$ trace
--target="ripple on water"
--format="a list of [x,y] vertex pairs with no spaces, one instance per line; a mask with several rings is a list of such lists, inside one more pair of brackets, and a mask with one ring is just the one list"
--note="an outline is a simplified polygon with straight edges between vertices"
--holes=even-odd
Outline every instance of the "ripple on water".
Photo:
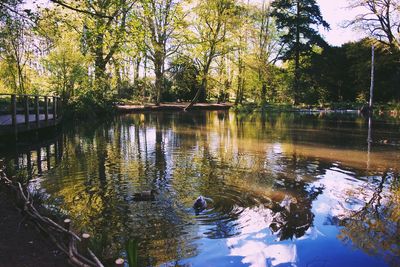
[[[225,186],[225,187],[218,191],[220,193],[207,200],[207,209],[204,210],[196,216],[194,218],[199,225],[201,225],[204,230],[203,234],[209,238],[226,238],[242,234],[244,232],[248,232],[253,228],[262,229],[268,227],[270,219],[266,218],[271,218],[270,213],[264,211],[270,211],[271,204],[271,200],[263,196],[250,193],[244,193],[240,191],[240,188],[232,186],[230,187]],[[260,213],[264,214],[261,217],[257,216],[257,221],[254,220],[254,215]]]

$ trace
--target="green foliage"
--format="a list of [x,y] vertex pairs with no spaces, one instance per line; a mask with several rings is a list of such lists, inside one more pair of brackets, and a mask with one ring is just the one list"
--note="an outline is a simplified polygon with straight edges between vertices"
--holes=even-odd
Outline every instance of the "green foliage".
[[191,100],[199,89],[201,85],[199,79],[198,81],[199,72],[194,63],[190,59],[186,58],[178,58],[172,63],[170,71],[173,78],[172,79],[171,93],[176,100],[180,100],[187,101]]
[[[50,73],[49,82],[53,92],[61,96],[65,103],[69,102],[70,98],[79,95],[81,88],[87,81],[87,65],[86,67],[87,58],[83,56],[80,52],[78,44],[79,44],[76,40],[76,36],[71,32],[62,33],[61,37],[55,45],[55,47],[43,60],[43,64]],[[75,40],[75,42],[71,42],[71,40]]]
[[162,97],[170,95],[165,90],[165,63],[172,55],[178,52],[177,49],[182,43],[182,39],[179,33],[185,25],[183,18],[185,16],[181,5],[183,1],[169,0],[141,0],[142,13],[140,17],[145,29],[146,34],[144,39],[149,59],[152,61],[154,67],[155,81],[155,103],[160,104]]
[[[285,45],[285,49],[281,59],[295,59],[296,53],[302,54],[311,52],[314,45],[317,45],[322,47],[326,46],[326,43],[315,28],[315,26],[321,25],[329,30],[329,24],[323,19],[318,5],[317,5],[315,0],[276,0],[272,2],[273,9],[272,16],[276,17],[276,22],[278,29],[284,30],[280,38],[281,39],[281,43]],[[297,37],[299,35],[299,40]]]
[[[319,93],[317,100],[325,102],[335,102],[348,101],[361,103],[365,103],[369,99],[371,60],[371,47],[373,40],[369,39],[364,39],[358,42],[344,44],[342,47],[330,47],[325,49],[320,53],[315,53],[308,57],[303,58],[304,64],[304,74],[302,75],[303,89],[303,94],[314,95]],[[376,47],[375,52],[375,88],[374,99],[377,101],[389,101],[399,99],[400,95],[398,88],[400,82],[399,77],[400,63],[396,60],[397,56],[381,47]],[[308,103],[316,103],[316,100],[303,95],[302,101]],[[317,92],[306,92],[311,88],[317,88]]]
[[193,16],[193,22],[195,26],[186,36],[188,45],[188,57],[192,58],[199,72],[197,79],[201,80],[201,87],[196,94],[197,98],[202,102],[206,101],[208,94],[208,86],[210,70],[218,57],[225,55],[233,51],[236,46],[232,39],[234,31],[239,29],[240,22],[239,15],[240,7],[232,0],[219,0],[215,1],[207,0],[198,2],[194,9]]
[[72,117],[84,119],[92,119],[113,111],[113,105],[114,99],[104,96],[100,91],[94,90],[82,90],[77,96],[71,97],[66,107],[65,112],[66,117]]
[[28,26],[24,17],[16,13],[17,7],[13,6],[11,11],[1,19],[0,38],[0,47],[2,67],[8,69],[1,71],[1,75],[4,85],[9,88],[10,91],[21,94],[28,93],[26,88],[29,81],[26,72],[28,61],[32,60],[32,44],[30,43],[32,40],[28,30]]
[[273,9],[272,14],[276,19],[277,27],[283,32],[280,38],[281,42],[284,47],[283,53],[280,59],[287,60],[294,60],[294,78],[293,83],[294,103],[296,104],[302,96],[303,92],[299,92],[302,86],[301,81],[301,66],[300,57],[308,55],[313,52],[312,48],[316,45],[322,47],[327,46],[327,44],[319,34],[315,27],[321,25],[327,29],[329,29],[329,24],[323,19],[318,5],[317,5],[315,0],[276,0],[272,2]]
[[62,0],[63,5],[42,6],[37,13],[23,10],[18,0],[6,1],[7,7],[0,4],[0,91],[4,92],[49,94],[54,93],[62,96],[68,114],[91,116],[112,110],[113,103],[120,98],[142,103],[146,102],[208,100],[221,102],[234,101],[239,105],[238,109],[248,109],[248,103],[264,107],[295,102],[300,105],[326,107],[349,106],[353,103],[363,104],[369,97],[371,44],[376,44],[375,79],[375,100],[382,103],[390,101],[397,103],[400,99],[400,52],[396,47],[376,39],[366,39],[336,47],[329,47],[318,33],[318,26],[329,27],[323,19],[315,0],[274,0],[271,6],[267,0],[255,1],[221,0],[215,1],[172,0],[110,1]]

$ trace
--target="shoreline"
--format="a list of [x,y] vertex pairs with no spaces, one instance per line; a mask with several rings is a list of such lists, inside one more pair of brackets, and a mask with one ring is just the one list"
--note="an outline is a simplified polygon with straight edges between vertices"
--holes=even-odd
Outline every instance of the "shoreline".
[[[158,106],[154,104],[133,105],[125,104],[119,104],[115,105],[117,111],[129,113],[130,112],[156,111],[184,111],[184,108],[190,103],[184,102],[173,102],[169,103],[162,103]],[[220,104],[214,103],[195,103],[189,111],[194,110],[228,110],[235,105],[232,103],[224,103]]]
[[34,223],[20,212],[14,204],[12,195],[3,184],[0,184],[0,214],[2,215],[0,221],[0,262],[2,267],[8,267],[17,266],[32,267],[41,266],[46,267],[55,266],[66,267],[71,266],[68,262],[67,257],[42,233],[37,229]]

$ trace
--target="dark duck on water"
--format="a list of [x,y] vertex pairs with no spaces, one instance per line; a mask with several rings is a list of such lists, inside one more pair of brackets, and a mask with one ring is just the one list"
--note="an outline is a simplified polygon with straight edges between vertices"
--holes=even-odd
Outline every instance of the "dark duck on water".
[[155,200],[155,195],[156,191],[154,190],[149,190],[151,191],[146,191],[135,193],[134,192],[133,200],[136,201],[151,201]]
[[207,204],[206,200],[203,196],[199,196],[195,201],[193,207],[196,211],[201,211],[207,208]]

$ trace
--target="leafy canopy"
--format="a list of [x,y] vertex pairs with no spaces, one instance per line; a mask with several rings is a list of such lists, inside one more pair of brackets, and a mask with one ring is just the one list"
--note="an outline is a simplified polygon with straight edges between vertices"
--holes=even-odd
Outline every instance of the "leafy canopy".
[[329,24],[323,19],[318,5],[317,5],[315,0],[276,0],[272,2],[272,14],[276,19],[276,24],[279,29],[283,30],[280,40],[285,47],[282,59],[293,59],[296,49],[301,53],[312,51],[312,46],[317,45],[323,47],[327,45],[323,38],[318,34],[317,26],[322,25],[324,28],[329,29]]

